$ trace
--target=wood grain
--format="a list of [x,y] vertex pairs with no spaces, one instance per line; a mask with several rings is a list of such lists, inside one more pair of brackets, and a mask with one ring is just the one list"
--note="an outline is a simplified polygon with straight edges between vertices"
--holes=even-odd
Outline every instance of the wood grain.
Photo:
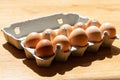
[[[19,50],[14,47],[5,41],[3,34],[0,31],[0,80],[51,80],[66,80],[93,79],[120,79],[120,40],[115,40],[111,49],[100,49],[98,53],[95,54],[91,53],[85,53],[84,57],[76,58],[70,57],[68,61],[64,63],[57,62],[53,62],[51,67],[47,68],[40,68],[36,65],[35,60],[27,60],[25,57],[24,51]],[[68,12],[73,12],[78,13],[83,16],[86,16],[92,18],[98,19],[101,23],[106,22],[111,22],[116,25],[117,32],[120,36],[120,1],[118,0],[108,0],[110,1],[104,0],[49,0],[51,1],[45,0],[1,0],[0,3],[0,28],[7,26],[12,23],[39,17],[61,12],[65,13]]]

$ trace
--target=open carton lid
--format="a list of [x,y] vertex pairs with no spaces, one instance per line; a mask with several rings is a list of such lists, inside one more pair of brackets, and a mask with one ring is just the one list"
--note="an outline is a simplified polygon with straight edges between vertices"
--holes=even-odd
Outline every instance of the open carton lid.
[[24,40],[27,35],[32,32],[39,32],[39,33],[48,28],[54,29],[58,29],[60,25],[61,26],[63,24],[68,24],[73,25],[78,22],[80,22],[78,21],[86,23],[89,19],[89,18],[81,16],[77,15],[79,14],[71,13],[66,14],[60,13],[59,14],[55,14],[43,17],[37,18],[38,19],[33,19],[25,21],[12,24],[8,27],[5,27],[0,30],[2,30],[6,40],[13,45],[19,49],[22,49],[22,45],[21,47],[20,43],[23,39]]

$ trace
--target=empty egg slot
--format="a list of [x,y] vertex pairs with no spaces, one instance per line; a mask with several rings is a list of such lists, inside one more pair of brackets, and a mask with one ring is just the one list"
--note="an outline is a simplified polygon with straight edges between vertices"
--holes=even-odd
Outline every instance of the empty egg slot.
[[15,34],[17,34],[17,35],[21,33],[20,28],[21,27],[16,27],[14,30]]

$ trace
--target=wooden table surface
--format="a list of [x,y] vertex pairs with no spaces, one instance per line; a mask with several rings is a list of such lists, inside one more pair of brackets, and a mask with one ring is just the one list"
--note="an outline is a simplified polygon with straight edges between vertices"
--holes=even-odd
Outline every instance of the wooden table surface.
[[[0,80],[51,80],[66,80],[93,79],[118,79],[120,80],[120,40],[115,40],[111,49],[100,49],[98,53],[94,54],[92,53],[88,53],[82,57],[78,58],[69,58],[68,62],[63,63],[53,62],[51,67],[47,68],[40,68],[36,65],[35,60],[27,60],[25,57],[24,51],[20,50],[17,49],[8,43],[6,41],[1,31],[0,32]],[[79,13],[80,15],[85,16],[92,18],[98,19],[101,23],[106,22],[110,22],[116,25],[117,32],[120,36],[120,0],[49,0],[51,1],[45,0],[1,0],[0,3],[0,28],[7,26],[12,23],[39,17],[62,12],[64,13],[71,12]]]

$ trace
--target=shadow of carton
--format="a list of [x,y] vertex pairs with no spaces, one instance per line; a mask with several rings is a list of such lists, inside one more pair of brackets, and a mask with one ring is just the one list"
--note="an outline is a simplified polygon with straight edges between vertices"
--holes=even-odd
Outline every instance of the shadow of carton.
[[27,58],[26,57],[24,51],[25,50],[20,50],[15,47],[9,43],[8,42],[4,44],[3,43],[3,47],[7,50],[15,57],[19,59]]
[[110,58],[111,60],[112,56],[114,56],[120,54],[120,49],[114,46],[111,47],[113,48],[100,48],[98,52],[97,53],[85,52],[85,53],[84,55],[80,57],[76,57],[70,56],[68,60],[65,62],[61,62],[53,61],[50,67],[38,67],[35,61],[36,60],[31,60],[25,59],[24,58],[23,63],[33,70],[35,72],[41,76],[45,76],[50,77],[56,75],[57,73],[62,75],[66,73],[65,72],[69,71],[76,67],[87,67],[91,65],[93,61],[100,60],[104,60],[106,58]]

